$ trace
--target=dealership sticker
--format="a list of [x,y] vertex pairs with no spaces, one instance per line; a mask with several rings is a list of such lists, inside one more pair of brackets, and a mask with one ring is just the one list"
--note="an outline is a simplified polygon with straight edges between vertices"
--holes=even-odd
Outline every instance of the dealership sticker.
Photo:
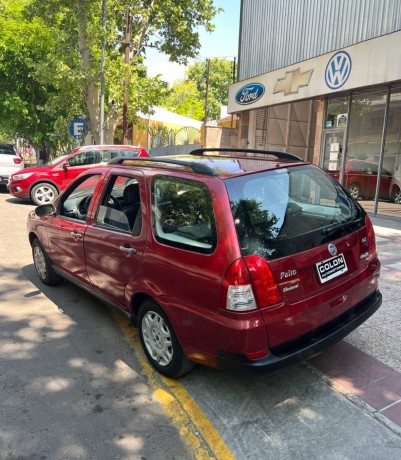
[[341,254],[337,256],[318,263],[316,265],[317,272],[321,283],[324,283],[334,278],[335,278],[348,271],[345,259],[344,254]]

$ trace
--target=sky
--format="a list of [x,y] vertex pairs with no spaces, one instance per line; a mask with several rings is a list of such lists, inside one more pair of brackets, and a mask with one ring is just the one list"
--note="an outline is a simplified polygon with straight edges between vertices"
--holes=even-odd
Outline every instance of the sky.
[[[238,40],[239,28],[240,6],[241,0],[213,0],[214,6],[223,8],[224,11],[216,16],[213,21],[215,28],[214,32],[208,33],[203,29],[199,29],[201,46],[198,59],[203,60],[210,58],[217,57],[221,58],[225,57],[233,59],[238,53]],[[148,48],[146,51],[146,63],[149,75],[152,76],[161,73],[164,80],[171,84],[178,79],[184,78],[185,74],[185,67],[168,61],[168,57],[160,53],[154,49]]]

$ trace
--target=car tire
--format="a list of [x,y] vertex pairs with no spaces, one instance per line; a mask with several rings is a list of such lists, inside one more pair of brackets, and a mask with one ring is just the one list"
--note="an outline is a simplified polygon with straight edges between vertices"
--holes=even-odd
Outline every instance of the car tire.
[[188,372],[194,367],[194,363],[187,360],[184,355],[175,333],[170,323],[162,309],[152,300],[148,299],[143,302],[139,311],[139,320],[138,324],[140,340],[147,359],[158,372],[170,378],[176,378]]
[[352,198],[357,199],[360,195],[361,189],[360,191],[360,187],[357,183],[353,183],[348,186],[348,192],[351,196]]
[[30,196],[33,203],[38,206],[44,204],[49,204],[53,202],[59,193],[56,187],[49,183],[39,183],[34,186],[30,192]]
[[401,204],[401,190],[399,189],[395,189],[394,191],[393,189],[391,196],[391,200],[392,202],[397,204]]
[[32,242],[32,254],[35,268],[38,275],[41,281],[45,284],[51,286],[55,286],[59,284],[63,281],[63,278],[55,272],[45,251],[37,238]]

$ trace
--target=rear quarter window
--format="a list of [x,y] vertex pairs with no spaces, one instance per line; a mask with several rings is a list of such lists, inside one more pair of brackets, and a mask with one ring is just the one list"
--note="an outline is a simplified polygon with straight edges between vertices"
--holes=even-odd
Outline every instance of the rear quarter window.
[[164,176],[158,176],[153,179],[152,186],[152,207],[153,229],[155,239],[159,242],[174,247],[202,253],[211,253],[215,250],[217,242],[215,220],[210,193],[208,189],[204,184],[194,181]]

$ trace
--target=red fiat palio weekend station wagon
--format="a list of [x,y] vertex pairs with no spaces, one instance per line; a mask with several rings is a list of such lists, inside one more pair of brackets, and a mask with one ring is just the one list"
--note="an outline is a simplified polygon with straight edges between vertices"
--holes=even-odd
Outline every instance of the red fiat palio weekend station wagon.
[[142,346],[151,364],[160,372],[170,377],[177,377],[190,370],[196,363],[227,370],[270,371],[306,359],[341,339],[371,316],[380,307],[382,298],[378,288],[380,265],[377,255],[374,232],[370,219],[358,203],[337,183],[319,168],[287,153],[229,149],[201,149],[185,155],[133,160],[121,158],[82,174],[52,204],[42,205],[29,215],[28,232],[37,273],[44,283],[57,286],[65,277],[126,314],[138,328]]

